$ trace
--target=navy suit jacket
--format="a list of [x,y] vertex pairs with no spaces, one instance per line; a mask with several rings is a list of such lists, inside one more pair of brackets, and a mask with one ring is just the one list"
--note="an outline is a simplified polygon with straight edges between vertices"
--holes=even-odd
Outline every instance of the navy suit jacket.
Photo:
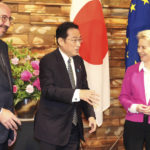
[[[9,110],[12,111],[13,111],[13,97],[12,78],[10,66],[8,54],[8,48],[6,43],[4,43],[1,39],[0,41],[0,108],[4,108]],[[4,143],[8,138],[8,136],[12,136],[13,135],[9,135],[9,133],[14,134],[8,130],[0,123],[0,143]]]
[[[72,126],[72,121],[74,108],[76,107],[77,112],[78,116],[79,129],[80,133],[80,137],[83,141],[83,127],[81,115],[82,110],[87,118],[91,116],[95,117],[94,110],[93,112],[93,107],[84,101],[80,100],[82,101],[76,103],[72,103],[72,99],[75,89],[72,89],[71,83],[69,77],[66,67],[65,63],[58,49],[53,52],[43,57],[40,62],[40,81],[42,92],[41,98],[38,111],[37,112],[35,119],[35,137],[42,141],[48,142],[50,144],[62,146],[67,144],[69,140],[70,135]],[[77,83],[76,88],[79,89],[88,89],[88,84],[87,84],[85,67],[84,66],[83,61],[80,56],[76,56],[72,58],[74,59],[74,61],[76,74],[77,78]]]

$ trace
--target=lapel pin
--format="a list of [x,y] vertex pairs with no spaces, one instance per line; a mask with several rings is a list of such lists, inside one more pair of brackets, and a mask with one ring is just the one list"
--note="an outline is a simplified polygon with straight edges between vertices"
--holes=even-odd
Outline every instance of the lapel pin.
[[80,72],[79,68],[78,70],[77,68],[77,72]]

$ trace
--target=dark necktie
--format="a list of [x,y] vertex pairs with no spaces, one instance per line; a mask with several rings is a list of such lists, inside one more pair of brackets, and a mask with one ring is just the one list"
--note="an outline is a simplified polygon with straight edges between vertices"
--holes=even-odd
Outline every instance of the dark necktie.
[[[75,89],[75,82],[72,69],[71,64],[71,60],[69,57],[68,62],[68,72],[71,84],[73,89]],[[73,118],[72,123],[75,125],[77,125],[77,121],[78,121],[76,109],[74,109]]]

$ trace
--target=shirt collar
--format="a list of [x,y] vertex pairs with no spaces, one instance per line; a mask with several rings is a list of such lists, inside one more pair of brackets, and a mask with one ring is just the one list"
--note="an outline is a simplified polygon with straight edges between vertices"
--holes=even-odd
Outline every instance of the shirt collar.
[[[66,63],[67,63],[69,58],[59,47],[59,50],[65,62]],[[72,61],[72,59],[74,58],[70,57],[71,61]]]
[[144,72],[150,72],[149,69],[148,71],[144,65],[144,62],[141,62],[139,66],[139,71],[140,73],[143,69]]

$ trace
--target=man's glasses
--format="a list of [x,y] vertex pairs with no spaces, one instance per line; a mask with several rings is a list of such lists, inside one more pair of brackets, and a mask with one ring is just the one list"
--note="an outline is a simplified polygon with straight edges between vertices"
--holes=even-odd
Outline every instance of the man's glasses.
[[9,17],[5,15],[1,15],[0,17],[3,23],[7,22],[9,19],[9,22],[12,22],[13,18],[11,17]]
[[69,40],[73,43],[78,43],[76,42],[82,43],[82,39],[67,39]]

